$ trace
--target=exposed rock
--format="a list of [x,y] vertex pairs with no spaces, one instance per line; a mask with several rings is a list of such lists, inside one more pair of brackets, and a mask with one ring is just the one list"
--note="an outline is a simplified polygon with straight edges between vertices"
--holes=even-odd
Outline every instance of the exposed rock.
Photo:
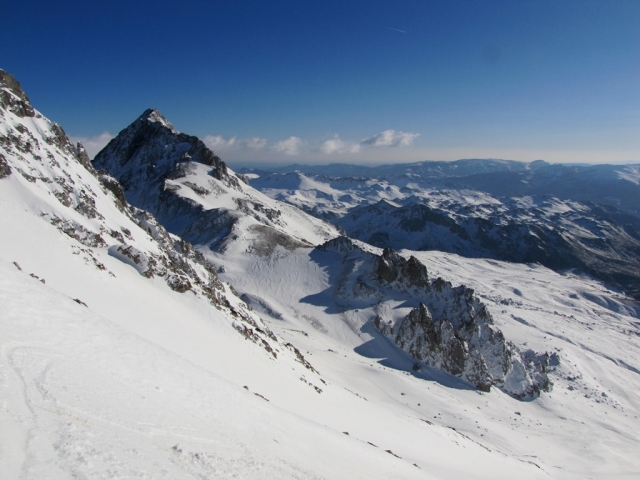
[[12,170],[3,154],[0,153],[0,179],[3,179],[7,177],[11,174]]
[[17,80],[12,75],[5,71],[0,69],[0,108],[5,109],[10,111],[19,117],[32,117],[35,115],[35,111],[31,105],[28,97]]
[[188,290],[192,288],[191,284],[186,276],[180,275],[172,274],[168,275],[166,281],[170,288],[176,292],[183,293]]
[[317,248],[322,251],[332,251],[338,253],[349,253],[353,251],[356,247],[350,238],[345,236],[340,236],[330,240],[319,246]]
[[108,190],[112,192],[119,203],[118,205],[121,210],[128,205],[124,191],[122,187],[118,181],[114,177],[110,176],[106,170],[101,170],[97,172],[98,178],[104,187]]
[[235,184],[237,180],[228,176],[227,167],[217,155],[205,146],[203,142],[196,137],[177,132],[164,116],[156,110],[148,109],[135,121],[113,139],[109,143],[94,159],[93,164],[98,169],[105,169],[119,180],[127,191],[134,183],[144,182],[149,185],[158,185],[177,173],[172,173],[181,162],[192,161],[213,167],[210,174],[218,179]]
[[96,172],[91,161],[87,152],[82,143],[78,142],[75,146],[75,150],[76,156],[79,162],[90,172],[95,175]]
[[[379,313],[372,321],[373,326],[394,344],[420,362],[464,379],[483,391],[488,391],[494,386],[517,398],[531,397],[550,389],[552,385],[547,375],[548,355],[519,351],[494,324],[488,309],[475,295],[473,290],[464,286],[455,287],[441,278],[429,281],[426,267],[414,257],[406,259],[391,249],[385,249],[381,255],[364,252],[346,237],[339,237],[319,246],[318,250],[342,255],[341,272],[336,272],[335,301],[339,304],[358,302],[359,308],[370,308]],[[403,317],[393,316],[393,309],[384,309],[384,304],[390,297],[407,305],[416,305]]]

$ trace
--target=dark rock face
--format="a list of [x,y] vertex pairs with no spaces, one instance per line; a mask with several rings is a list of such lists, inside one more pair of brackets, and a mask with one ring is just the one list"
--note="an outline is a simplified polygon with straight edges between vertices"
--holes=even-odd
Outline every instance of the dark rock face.
[[[547,375],[550,356],[546,354],[539,355],[532,352],[522,352],[495,326],[489,310],[475,295],[473,290],[464,286],[453,287],[451,283],[439,278],[430,282],[426,267],[414,257],[406,259],[391,249],[385,249],[381,256],[365,252],[346,237],[338,237],[317,248],[321,251],[341,254],[344,271],[338,274],[335,296],[337,302],[357,302],[360,308],[371,308],[378,313],[372,321],[373,326],[394,344],[420,362],[464,379],[483,391],[488,391],[494,386],[517,398],[533,397],[551,389],[552,385]],[[390,311],[378,307],[389,298],[394,298],[404,304],[418,304],[403,318],[390,318]]]
[[215,178],[232,182],[237,179],[229,179],[226,164],[196,137],[177,132],[161,113],[153,109],[148,109],[135,121],[115,138],[95,157],[93,163],[96,169],[105,169],[112,175],[117,178],[127,191],[141,183],[157,186],[172,175],[180,162],[193,161],[213,167],[210,173]]
[[10,111],[20,117],[33,117],[35,114],[34,110],[30,103],[29,98],[23,90],[20,84],[12,75],[5,71],[0,69],[0,108]]
[[0,154],[0,179],[4,179],[10,175],[12,171],[4,155]]
[[388,283],[392,283],[398,279],[404,280],[408,284],[420,288],[427,288],[429,284],[429,280],[426,267],[417,260],[414,256],[410,256],[409,260],[406,260],[394,251],[388,248],[383,250],[382,256],[378,257],[376,273],[380,279]]
[[[196,137],[177,132],[162,114],[156,110],[149,109],[111,141],[94,159],[93,164],[101,173],[103,182],[123,204],[127,203],[152,212],[171,232],[189,240],[213,244],[219,241],[220,226],[228,231],[233,222],[226,211],[219,209],[204,210],[202,206],[176,193],[180,187],[171,184],[171,180],[182,179],[194,171],[194,165],[199,164],[211,167],[208,174],[222,183],[226,188],[240,190],[240,180],[228,171],[226,164]],[[210,190],[185,181],[184,185],[200,196],[211,194]],[[260,205],[238,205],[251,213],[257,211]],[[262,212],[276,217],[280,212]],[[213,185],[209,188],[220,188]]]

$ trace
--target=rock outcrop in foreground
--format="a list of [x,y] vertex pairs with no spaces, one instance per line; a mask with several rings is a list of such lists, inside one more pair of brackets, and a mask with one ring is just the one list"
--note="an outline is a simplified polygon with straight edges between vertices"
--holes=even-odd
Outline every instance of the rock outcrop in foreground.
[[[464,286],[455,287],[441,278],[430,280],[425,266],[414,257],[406,259],[390,249],[385,249],[381,255],[365,252],[345,236],[324,243],[319,249],[344,255],[343,264],[348,266],[336,288],[336,296],[346,299],[350,297],[359,301],[369,299],[379,312],[372,322],[378,331],[416,360],[466,380],[482,391],[489,391],[492,385],[517,398],[537,396],[542,391],[550,391],[552,384],[547,374],[549,367],[559,362],[556,354],[537,354],[532,351],[521,351],[496,327],[488,309],[475,295],[473,290]],[[393,318],[389,309],[378,308],[384,300],[399,294],[407,296],[407,302],[418,304],[403,318]]]

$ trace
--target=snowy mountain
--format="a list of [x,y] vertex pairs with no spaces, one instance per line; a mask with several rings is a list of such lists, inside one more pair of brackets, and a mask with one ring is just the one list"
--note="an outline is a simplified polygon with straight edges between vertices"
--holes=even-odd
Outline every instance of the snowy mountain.
[[585,278],[558,274],[541,266],[465,258],[441,252],[388,251],[339,236],[333,227],[253,190],[194,138],[179,134],[156,111],[148,111],[95,160],[104,171],[95,171],[81,146],[71,144],[61,128],[35,110],[14,78],[0,70],[0,470],[3,478],[364,478],[634,478],[639,470],[640,393],[640,304]]
[[262,175],[250,174],[252,184],[269,196],[291,203],[318,217],[328,219],[348,235],[382,248],[422,250],[439,250],[477,258],[490,258],[521,263],[538,263],[558,271],[576,269],[640,298],[640,219],[610,206],[546,196],[498,197],[469,189],[425,188],[416,179],[337,178],[290,173],[284,174],[271,173]]
[[[167,478],[195,475],[206,476],[239,475],[245,478],[332,477],[354,469],[355,477],[376,471],[404,471],[408,479],[416,468],[405,462],[394,462],[386,452],[376,454],[357,444],[351,455],[344,454],[344,435],[285,408],[268,405],[290,395],[298,401],[322,394],[323,380],[299,349],[275,336],[258,316],[217,276],[213,267],[185,241],[167,232],[150,213],[128,205],[115,178],[95,172],[81,145],[71,144],[61,127],[34,110],[15,78],[0,70],[0,134],[2,179],[0,185],[1,350],[0,377],[3,381],[0,438],[0,470],[3,478],[64,478],[102,475]],[[307,455],[311,445],[329,453],[336,463],[325,466]],[[226,445],[221,451],[210,451],[211,445]]]
[[178,132],[157,110],[149,109],[110,142],[94,159],[95,168],[106,171],[120,182],[129,201],[138,207],[152,212],[169,231],[189,241],[223,250],[230,239],[238,235],[248,235],[253,239],[252,248],[259,249],[271,248],[274,242],[292,247],[318,244],[337,235],[337,230],[329,224],[307,215],[288,205],[274,200],[250,187],[244,177],[237,175],[197,138]]

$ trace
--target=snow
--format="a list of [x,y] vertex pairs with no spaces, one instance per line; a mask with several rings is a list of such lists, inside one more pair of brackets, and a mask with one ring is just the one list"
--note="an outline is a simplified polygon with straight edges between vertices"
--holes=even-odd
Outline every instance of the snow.
[[630,165],[622,168],[618,173],[619,178],[633,183],[640,186],[640,165]]
[[[439,252],[399,252],[422,260],[432,276],[473,287],[507,337],[520,347],[559,353],[561,363],[551,374],[555,390],[531,401],[521,402],[496,389],[484,394],[457,378],[432,369],[412,371],[414,360],[367,327],[368,313],[347,296],[341,309],[331,302],[339,255],[320,257],[313,248],[256,248],[260,222],[246,214],[236,223],[222,253],[198,246],[217,267],[224,266],[220,291],[231,307],[216,306],[194,289],[178,294],[160,274],[148,279],[134,257],[161,255],[165,247],[144,229],[154,226],[120,210],[113,195],[67,151],[46,142],[54,125],[40,116],[22,118],[1,109],[0,131],[5,136],[21,124],[36,140],[31,151],[2,150],[13,172],[0,181],[0,466],[1,478],[340,478],[519,478],[528,479],[637,478],[640,467],[640,362],[640,305],[588,278],[557,274],[543,267],[465,258]],[[283,229],[310,241],[325,240],[336,233],[292,207],[282,206]],[[275,356],[239,333],[234,310],[262,322],[275,333]],[[177,185],[185,195],[213,209],[230,200],[224,192],[199,196],[185,181],[204,188],[212,179],[197,167]],[[391,299],[381,307],[400,317],[412,300]],[[235,195],[276,207],[260,193],[244,187]],[[94,200],[96,216],[83,209],[83,191]],[[231,285],[253,305],[261,320],[234,295]],[[101,235],[104,241],[89,245],[81,234]],[[136,249],[134,254],[122,255],[124,243]],[[357,241],[365,250],[380,254],[380,250]],[[62,227],[68,223],[75,228],[65,234]],[[308,369],[293,348],[311,365]]]
[[[358,371],[349,374],[345,387],[367,398],[368,402],[384,402],[387,408],[398,408],[390,399],[413,400],[406,415],[424,415],[437,425],[451,426],[491,450],[498,450],[509,456],[533,461],[553,478],[607,478],[611,476],[633,478],[640,468],[636,453],[639,443],[640,377],[637,311],[638,304],[589,279],[559,274],[540,266],[519,265],[489,260],[470,259],[438,252],[402,252],[404,256],[414,255],[426,264],[432,278],[441,275],[455,283],[472,287],[489,308],[506,337],[523,349],[558,352],[561,364],[550,375],[555,385],[553,391],[529,402],[520,402],[496,390],[480,395],[449,376],[430,371],[420,374],[410,370],[413,362],[392,349],[383,354],[374,344],[371,332],[358,327],[367,318],[355,319],[364,312],[351,309],[340,313],[307,301],[331,288],[330,265],[323,269],[313,259],[313,250],[305,249],[275,254],[267,259],[241,257],[229,249],[224,260],[228,270],[221,276],[234,284],[235,288],[267,303],[278,318],[264,310],[259,313],[270,320],[270,326],[279,336],[298,338],[325,379],[343,377],[350,362]],[[601,299],[606,306],[592,302],[591,298]]]

